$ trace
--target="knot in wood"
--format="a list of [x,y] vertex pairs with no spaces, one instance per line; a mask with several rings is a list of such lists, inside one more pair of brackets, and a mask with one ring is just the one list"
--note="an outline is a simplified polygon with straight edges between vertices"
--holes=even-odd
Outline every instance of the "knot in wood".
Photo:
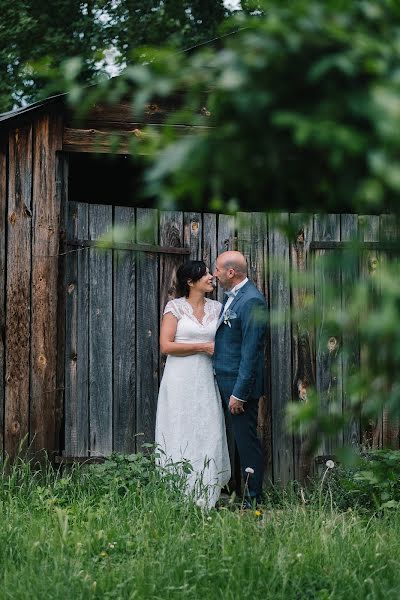
[[10,213],[9,218],[9,223],[14,226],[17,218],[16,212],[14,211]]
[[191,228],[192,232],[197,233],[199,228],[199,222],[197,221],[192,221],[191,224]]
[[39,354],[37,362],[38,362],[38,366],[41,368],[43,368],[46,366],[47,362],[47,360],[44,354]]
[[46,366],[47,364],[47,360],[44,354],[39,354],[38,359],[38,366],[42,368]]
[[376,271],[379,263],[377,257],[371,257],[369,260],[369,271],[372,272]]
[[336,338],[334,337],[330,337],[327,345],[329,353],[330,352],[334,351],[337,347],[338,343]]
[[152,337],[152,331],[150,330],[148,330],[147,335],[149,338]]
[[297,243],[304,243],[305,239],[304,232],[304,230],[300,230],[297,235]]
[[21,427],[19,422],[15,420],[15,421],[12,422],[11,427],[11,433],[15,435],[16,433],[17,435],[20,431]]
[[159,106],[155,103],[150,103],[147,108],[146,113],[150,115],[155,113],[160,112],[160,110]]
[[299,399],[305,402],[308,398],[307,397],[307,385],[304,381],[300,380],[299,379],[297,386]]
[[75,287],[75,283],[71,282],[68,286],[67,290],[68,292],[68,294],[70,294],[74,291]]

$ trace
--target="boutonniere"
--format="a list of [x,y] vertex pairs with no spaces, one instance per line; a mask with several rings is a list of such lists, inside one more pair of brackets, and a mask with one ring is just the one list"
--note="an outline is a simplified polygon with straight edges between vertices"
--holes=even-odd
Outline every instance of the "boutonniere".
[[230,327],[232,326],[230,321],[236,318],[237,318],[237,314],[229,309],[227,309],[224,314],[224,316],[223,320],[224,324],[229,326]]

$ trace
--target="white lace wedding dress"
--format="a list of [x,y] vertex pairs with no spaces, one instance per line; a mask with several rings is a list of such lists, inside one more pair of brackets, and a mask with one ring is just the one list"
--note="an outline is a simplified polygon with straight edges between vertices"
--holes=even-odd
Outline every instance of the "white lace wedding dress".
[[[194,469],[186,478],[187,494],[192,495],[195,501],[204,501],[206,506],[210,507],[214,506],[219,497],[221,489],[230,480],[230,464],[221,399],[213,371],[212,359],[204,353],[181,357],[171,355],[167,357],[165,368],[159,391],[156,424],[156,442],[162,450],[159,464],[163,467],[186,459]],[[217,323],[221,307],[221,303],[207,298],[205,305],[205,315],[201,324],[194,315],[192,308],[186,298],[182,297],[168,302],[163,313],[172,313],[178,320],[175,341],[183,343],[195,343],[214,341]]]

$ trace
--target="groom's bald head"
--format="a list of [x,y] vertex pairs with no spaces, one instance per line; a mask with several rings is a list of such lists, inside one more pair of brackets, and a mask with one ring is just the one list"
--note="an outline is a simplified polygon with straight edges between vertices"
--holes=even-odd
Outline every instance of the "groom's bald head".
[[237,274],[242,274],[244,278],[247,274],[247,265],[246,260],[243,254],[237,251],[226,251],[218,256],[218,260],[220,260],[222,266],[226,269],[230,268],[234,269]]
[[245,279],[247,275],[247,265],[246,260],[243,254],[237,251],[225,251],[217,257],[214,275],[223,287],[228,289],[233,287]]

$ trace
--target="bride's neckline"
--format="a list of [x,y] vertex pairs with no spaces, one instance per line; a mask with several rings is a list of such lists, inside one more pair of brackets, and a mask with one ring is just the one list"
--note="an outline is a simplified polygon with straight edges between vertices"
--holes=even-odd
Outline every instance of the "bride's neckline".
[[185,303],[189,306],[189,309],[191,313],[194,318],[200,325],[204,325],[204,320],[207,314],[207,312],[206,307],[208,303],[208,299],[204,296],[204,303],[203,305],[204,309],[204,313],[202,319],[198,319],[194,313],[194,310],[192,305],[185,296],[184,299]]

